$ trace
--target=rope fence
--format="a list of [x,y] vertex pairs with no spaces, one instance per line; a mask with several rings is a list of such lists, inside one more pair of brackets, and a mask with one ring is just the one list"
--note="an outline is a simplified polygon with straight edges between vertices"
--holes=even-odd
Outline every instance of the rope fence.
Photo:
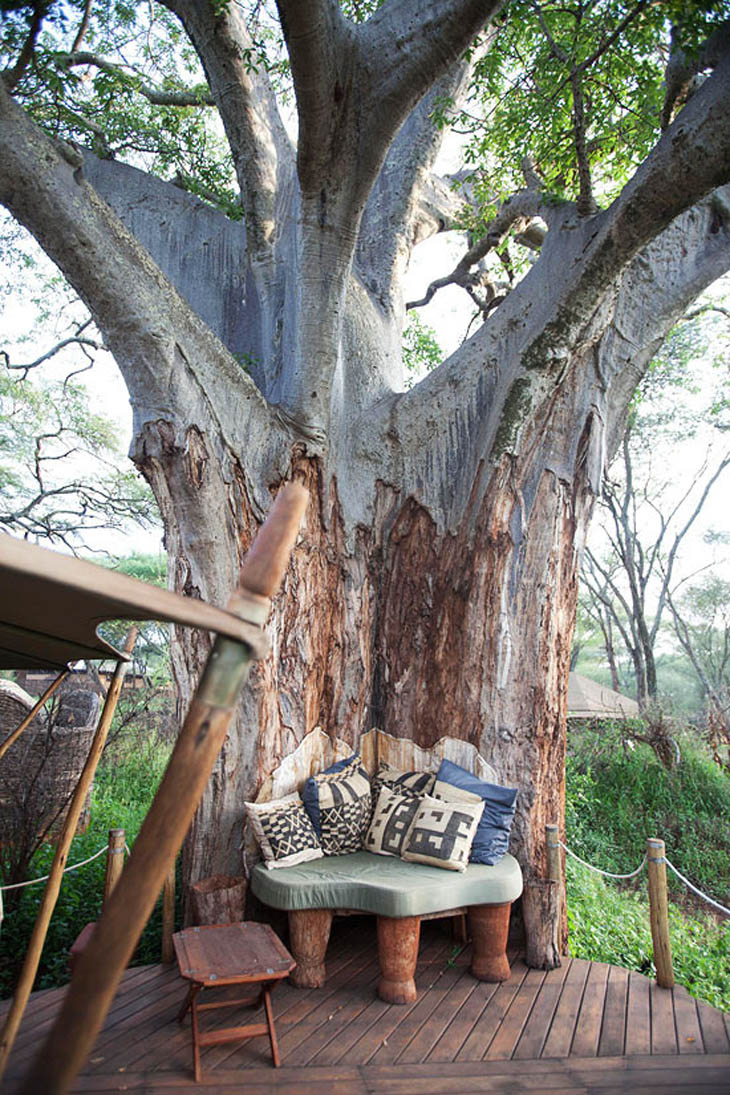
[[[125,829],[110,829],[108,843],[86,859],[65,867],[61,875],[80,869],[105,855],[107,859],[102,903],[106,902],[121,873],[125,859],[131,855],[131,850],[125,838]],[[163,962],[172,962],[174,958],[172,938],[174,931],[175,905],[175,869],[173,865],[168,875],[163,890],[163,918],[161,947]],[[27,881],[0,886],[0,926],[4,917],[3,896],[5,892],[21,889],[48,881],[51,876],[47,874]]]
[[547,825],[545,829],[547,864],[547,878],[559,884],[562,878],[559,856],[559,848],[590,871],[609,878],[623,880],[637,877],[645,867],[647,867],[650,923],[657,983],[660,987],[673,988],[674,980],[669,933],[668,902],[666,868],[669,867],[684,885],[696,895],[722,914],[730,918],[730,909],[719,903],[690,882],[666,857],[664,841],[653,838],[647,839],[647,851],[638,867],[633,871],[623,874],[606,871],[593,865],[576,854],[558,837],[557,825]]
[[[22,888],[46,881],[51,876],[47,874],[34,879],[4,886],[0,886],[0,892],[4,892]],[[105,845],[94,854],[86,859],[75,864],[66,867],[63,872],[64,874],[80,868],[97,859],[102,855],[107,853],[107,845]]]
[[[580,857],[561,840],[557,840],[557,845],[583,866],[602,876],[622,880],[629,879],[639,875],[647,863],[647,854],[644,855],[640,864],[634,871],[623,874],[610,872],[597,867]],[[716,901],[697,887],[682,874],[679,870],[667,857],[655,857],[654,862],[663,863],[670,868],[673,872],[688,889],[726,916],[730,917],[730,909]]]

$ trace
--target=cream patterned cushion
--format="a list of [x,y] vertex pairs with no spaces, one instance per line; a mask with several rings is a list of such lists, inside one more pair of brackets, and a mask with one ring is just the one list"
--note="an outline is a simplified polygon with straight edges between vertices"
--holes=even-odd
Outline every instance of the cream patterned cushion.
[[383,786],[379,794],[363,846],[364,850],[377,854],[384,855],[400,856],[404,838],[420,806],[420,797],[412,792],[401,793],[387,786]]
[[313,778],[317,785],[321,844],[324,855],[339,855],[361,850],[368,827],[371,813],[371,791],[368,776],[359,763],[355,762],[338,772],[322,774]]
[[244,804],[251,827],[259,845],[266,867],[272,869],[292,866],[323,857],[323,850],[299,795],[295,793],[281,799],[260,803],[248,802]]
[[470,850],[483,810],[483,802],[445,802],[429,796],[424,796],[403,843],[402,860],[424,863],[451,870],[464,871],[468,863]]

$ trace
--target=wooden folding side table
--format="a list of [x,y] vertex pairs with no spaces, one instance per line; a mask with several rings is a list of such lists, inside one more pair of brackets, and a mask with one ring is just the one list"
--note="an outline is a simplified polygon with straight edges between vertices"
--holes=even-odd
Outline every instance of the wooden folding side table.
[[[280,1066],[270,995],[277,983],[288,975],[296,963],[269,925],[252,922],[239,922],[230,924],[191,927],[173,935],[173,943],[181,975],[191,982],[186,999],[178,1015],[178,1021],[182,1021],[187,1011],[191,1011],[194,1074],[197,1083],[201,1079],[200,1048],[265,1034],[269,1036],[274,1066]],[[237,1005],[262,1004],[265,1010],[266,1022],[229,1027],[206,1032],[199,1029],[198,1012]],[[198,1003],[198,995],[203,988],[227,986],[241,984],[257,985],[257,990],[252,996],[202,1004]]]

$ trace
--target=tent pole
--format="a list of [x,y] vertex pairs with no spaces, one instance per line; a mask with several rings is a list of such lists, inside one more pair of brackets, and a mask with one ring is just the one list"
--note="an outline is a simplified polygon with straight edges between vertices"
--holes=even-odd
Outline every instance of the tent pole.
[[[164,775],[121,876],[74,971],[74,976],[55,1022],[21,1091],[29,1095],[62,1095],[66,1093],[88,1055],[103,1024],[115,992],[191,822],[221,748],[236,707],[239,693],[248,673],[251,651],[247,645],[219,636],[217,637]],[[282,580],[308,498],[305,488],[292,482],[281,490],[244,563],[238,589],[267,597],[274,595]],[[236,592],[229,601],[228,611],[236,612]]]
[[[56,904],[71,843],[104,746],[123,683],[126,661],[119,660],[116,667],[87,759],[74,792],[62,829],[19,979],[0,1039],[0,1079],[3,1074],[34,982],[52,914]],[[138,632],[135,625],[129,631],[125,645],[125,654],[131,653]]]
[[0,760],[29,725],[46,702],[57,690],[70,673],[70,668],[65,668],[46,690],[20,724],[0,745]]

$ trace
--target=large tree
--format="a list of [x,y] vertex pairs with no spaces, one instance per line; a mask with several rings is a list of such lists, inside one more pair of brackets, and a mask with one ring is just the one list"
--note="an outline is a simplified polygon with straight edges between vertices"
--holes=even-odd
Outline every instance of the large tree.
[[[603,466],[621,437],[631,396],[661,338],[701,290],[729,266],[730,112],[724,5],[660,4],[577,0],[559,5],[491,0],[387,0],[378,4],[277,0],[286,56],[276,55],[276,25],[260,5],[211,0],[165,0],[167,37],[198,57],[208,85],[184,88],[170,64],[155,84],[146,57],[166,52],[137,26],[134,6],[121,4],[126,48],[94,25],[95,4],[12,3],[7,69],[0,84],[0,201],[30,230],[84,300],[126,380],[134,410],[133,459],[151,483],[163,515],[175,587],[223,603],[241,558],[281,481],[298,476],[313,493],[307,520],[275,618],[273,652],[253,679],[193,827],[186,864],[191,878],[230,868],[237,858],[241,804],[267,772],[317,724],[352,743],[373,724],[426,745],[447,734],[470,740],[520,792],[513,846],[528,878],[542,871],[542,827],[562,813],[566,683],[576,598],[576,565]],[[484,321],[455,354],[407,392],[402,378],[403,278],[416,243],[453,222],[453,195],[431,175],[446,116],[471,94],[475,72],[487,97],[477,174],[465,191],[478,205],[468,219],[471,250],[450,278],[476,299]],[[240,191],[241,223],[162,180],[113,158],[116,149],[145,150],[157,109],[167,143],[154,164],[171,173],[170,147],[188,142],[176,182],[207,196],[211,176],[189,179],[195,149],[190,111],[217,109]],[[180,638],[174,668],[185,701],[204,655],[202,639]],[[290,72],[299,124],[296,145],[283,122],[275,93]],[[506,246],[508,235],[538,258],[522,278]],[[495,174],[517,187],[512,198],[493,189]],[[659,88],[661,59],[669,62],[664,102]],[[609,177],[631,176],[613,197]],[[137,95],[136,118],[125,104]]]

